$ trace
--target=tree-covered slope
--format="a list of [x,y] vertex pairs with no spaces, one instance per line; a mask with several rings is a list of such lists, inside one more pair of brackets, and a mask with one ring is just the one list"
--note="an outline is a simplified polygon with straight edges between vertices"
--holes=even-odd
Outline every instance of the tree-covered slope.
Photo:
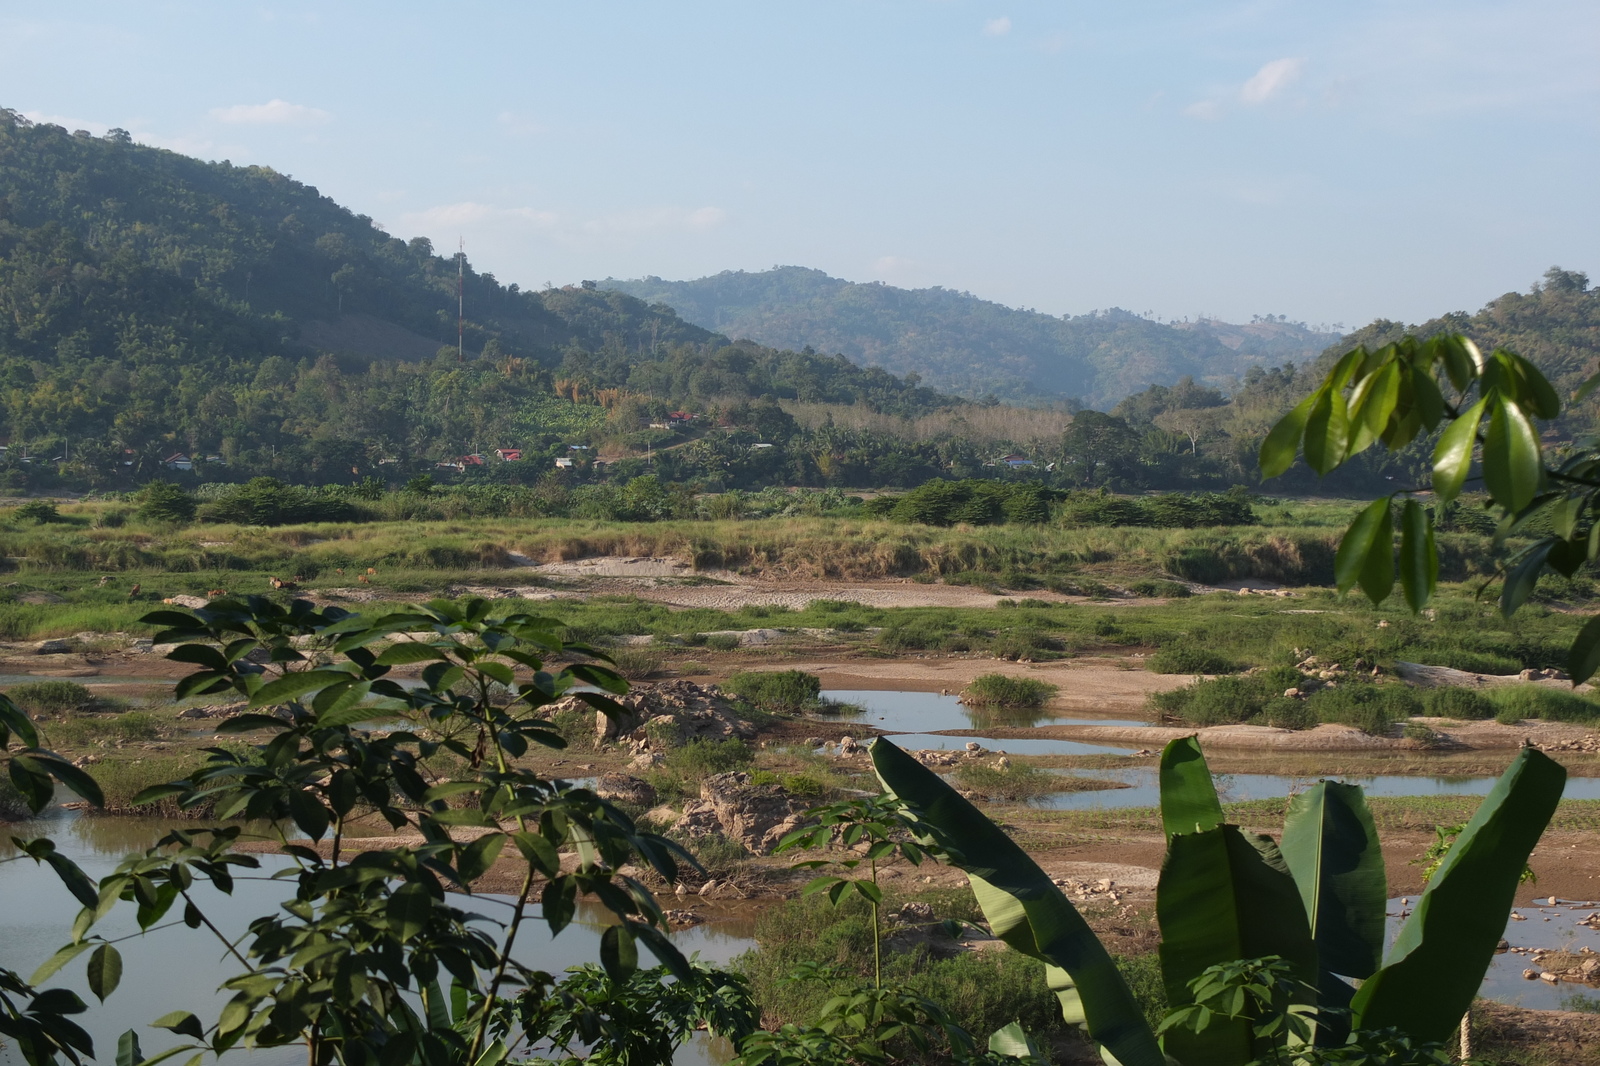
[[577,286],[532,293],[465,266],[466,359],[456,359],[457,262],[435,254],[427,239],[399,240],[307,185],[265,167],[210,163],[135,144],[120,130],[99,138],[0,111],[0,435],[16,455],[68,447],[74,457],[114,470],[124,454],[179,450],[222,453],[229,461],[324,477],[367,469],[378,457],[437,458],[477,445],[531,447],[573,420],[550,406],[557,392],[592,402],[595,388],[637,388],[666,404],[774,397],[917,412],[951,402],[929,390],[836,357],[781,352],[728,339],[629,295]]
[[908,290],[882,284],[857,284],[801,267],[780,267],[760,273],[732,271],[692,281],[607,279],[605,287],[673,306],[684,319],[731,336],[746,337],[771,346],[841,352],[856,362],[883,367],[897,374],[915,373],[934,387],[975,398],[988,392],[1009,400],[1034,403],[1042,396],[1075,397],[1094,405],[1109,405],[1152,384],[1172,385],[1185,376],[1222,385],[1256,364],[1313,358],[1333,337],[1283,322],[1234,327],[1208,321],[1190,326],[1168,325],[1118,310],[1062,318],[1010,307],[944,288]]

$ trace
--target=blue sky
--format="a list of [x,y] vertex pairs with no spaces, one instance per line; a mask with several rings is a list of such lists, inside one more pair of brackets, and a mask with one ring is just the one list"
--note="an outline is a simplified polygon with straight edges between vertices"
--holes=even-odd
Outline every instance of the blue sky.
[[673,278],[798,263],[851,279],[949,287],[1057,314],[1117,306],[1167,319],[1205,313],[1238,320],[1260,313],[1353,327],[1379,316],[1415,321],[1526,287],[1554,263],[1600,275],[1600,5],[1569,0],[1295,3],[925,1],[505,3],[0,3],[0,105],[73,128],[125,127],[141,141],[209,158],[267,164],[311,184],[405,238],[423,234],[450,251],[462,235],[474,266],[525,286],[652,274]]

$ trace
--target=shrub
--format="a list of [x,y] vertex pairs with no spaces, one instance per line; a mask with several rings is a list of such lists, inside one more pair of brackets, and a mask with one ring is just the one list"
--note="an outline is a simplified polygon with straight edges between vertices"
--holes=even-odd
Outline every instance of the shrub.
[[1020,763],[1013,763],[1003,767],[987,762],[972,762],[961,765],[954,775],[962,788],[992,800],[1017,802],[1036,798],[1063,790],[1072,780]]
[[1207,726],[1244,723],[1263,712],[1270,694],[1256,680],[1233,677],[1220,677],[1199,681],[1192,685],[1169,692],[1153,694],[1150,701],[1153,708],[1163,714],[1181,719],[1195,726]]
[[1498,686],[1489,690],[1490,697],[1499,708],[1495,719],[1503,724],[1514,724],[1525,719],[1536,719],[1559,722],[1588,723],[1600,717],[1600,705],[1566,691],[1532,684]]
[[53,523],[63,521],[55,505],[48,501],[39,500],[30,502],[20,506],[13,510],[11,516],[14,520],[35,522],[41,524]]
[[744,742],[735,738],[728,738],[720,742],[696,737],[670,753],[666,765],[694,782],[719,773],[745,769],[754,763],[754,753]]
[[1495,702],[1481,693],[1471,689],[1456,687],[1441,687],[1425,690],[1422,699],[1425,713],[1429,716],[1465,720],[1481,720],[1495,717],[1499,709]]
[[753,671],[734,674],[721,684],[721,688],[767,711],[796,714],[814,706],[819,702],[821,683],[817,676],[797,670],[779,671]]
[[630,680],[643,680],[659,674],[663,666],[663,659],[659,654],[636,647],[622,647],[607,652],[617,671]]
[[1239,664],[1217,653],[1190,646],[1175,646],[1161,649],[1148,659],[1146,665],[1150,671],[1162,674],[1211,674],[1216,675],[1237,673],[1240,668]]
[[878,634],[876,642],[880,647],[893,652],[934,649],[941,648],[949,634],[944,627],[933,624],[902,623],[886,627]]
[[358,509],[348,501],[286,484],[274,478],[258,476],[243,485],[231,488],[224,495],[198,509],[200,518],[205,521],[267,526],[302,523],[352,521],[360,516]]
[[1028,678],[1016,678],[996,673],[978,676],[962,691],[961,702],[982,707],[1039,708],[1059,690],[1057,685]]
[[1267,700],[1261,717],[1267,725],[1277,728],[1299,730],[1314,728],[1319,722],[1316,711],[1305,701],[1280,696]]
[[1349,725],[1373,736],[1386,736],[1397,721],[1422,713],[1424,705],[1411,688],[1401,685],[1374,685],[1355,683],[1343,683],[1336,687],[1324,688],[1312,694],[1307,703],[1316,713],[1320,721]]
[[730,633],[712,633],[706,635],[704,645],[709,650],[723,652],[733,651],[740,647],[740,639],[738,634]]
[[1042,661],[1059,658],[1064,646],[1060,640],[1041,630],[1031,627],[1019,626],[1002,629],[990,643],[989,650],[994,657],[1010,661]]
[[60,680],[50,680],[17,684],[5,692],[19,707],[36,712],[56,712],[86,707],[94,704],[94,698],[89,689],[78,683]]
[[1193,593],[1189,586],[1176,581],[1164,580],[1142,579],[1127,584],[1127,590],[1134,595],[1144,597],[1181,598],[1188,597]]
[[179,486],[165,481],[156,481],[149,484],[137,497],[140,502],[137,514],[142,520],[178,523],[193,520],[197,507],[195,498]]

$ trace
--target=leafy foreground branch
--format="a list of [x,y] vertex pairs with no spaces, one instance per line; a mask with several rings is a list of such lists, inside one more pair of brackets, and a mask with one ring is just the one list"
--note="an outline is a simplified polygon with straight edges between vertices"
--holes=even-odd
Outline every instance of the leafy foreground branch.
[[[99,924],[119,907],[133,906],[143,936],[177,923],[212,934],[240,971],[222,984],[231,995],[213,1020],[179,1008],[153,1022],[182,1040],[147,1058],[132,1030],[118,1041],[118,1066],[143,1066],[184,1055],[188,1066],[237,1050],[303,1045],[308,1066],[486,1066],[537,1059],[662,1066],[699,1029],[732,1039],[750,1063],[814,1062],[876,1064],[933,1052],[971,1064],[1032,1052],[1022,1033],[997,1034],[994,1052],[983,1048],[942,1008],[903,988],[841,986],[837,973],[798,973],[840,988],[812,1025],[758,1034],[758,1013],[744,979],[688,960],[670,943],[655,895],[631,870],[645,870],[670,886],[688,854],[586,789],[540,778],[516,763],[534,745],[565,746],[540,709],[571,694],[610,715],[628,684],[590,647],[563,642],[559,621],[523,614],[496,614],[486,601],[440,602],[374,618],[251,597],[147,616],[174,660],[197,666],[177,687],[178,697],[237,692],[249,706],[221,730],[264,738],[252,746],[215,746],[192,777],[145,790],[135,801],[213,807],[218,819],[266,822],[291,866],[275,874],[293,894],[231,941],[209,908],[262,866],[257,856],[236,850],[243,833],[237,824],[175,830],[95,884],[44,840],[23,842],[23,854],[53,865],[83,906],[68,942],[29,979],[0,971],[0,1029],[34,1066],[94,1058],[90,1035],[71,1019],[87,1008],[70,990],[35,988],[85,955],[89,988],[102,1001],[123,981],[123,956]],[[0,741],[26,745],[7,755],[10,775],[36,812],[49,802],[56,780],[99,804],[93,780],[58,756],[40,749],[28,716],[0,697]],[[581,897],[595,898],[616,916],[600,937],[599,962],[555,975],[529,962],[526,925],[534,906],[553,936],[573,922]],[[509,918],[493,921],[464,907],[475,885],[498,861],[519,870]],[[372,851],[347,847],[354,822],[377,816],[416,842]],[[392,670],[421,664],[421,686],[395,681]],[[661,965],[640,968],[641,942]]]

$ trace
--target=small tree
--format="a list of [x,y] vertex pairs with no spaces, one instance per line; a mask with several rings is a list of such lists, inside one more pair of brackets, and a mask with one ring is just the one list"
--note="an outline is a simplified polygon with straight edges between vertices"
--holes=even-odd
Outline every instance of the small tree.
[[137,513],[140,518],[149,521],[180,523],[191,521],[196,514],[196,502],[193,496],[177,485],[166,481],[155,481],[146,486],[140,495],[140,505]]

